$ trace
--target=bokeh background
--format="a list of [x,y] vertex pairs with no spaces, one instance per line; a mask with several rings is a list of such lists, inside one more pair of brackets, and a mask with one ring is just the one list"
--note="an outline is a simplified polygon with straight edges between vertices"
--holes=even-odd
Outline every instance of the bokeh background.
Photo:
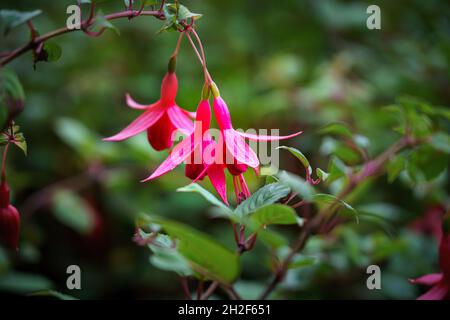
[[[150,252],[132,241],[136,216],[141,212],[156,214],[185,222],[214,236],[220,242],[233,249],[232,231],[228,222],[210,217],[210,205],[196,194],[176,193],[175,189],[189,183],[182,168],[151,183],[139,184],[166,156],[166,152],[156,152],[149,147],[144,134],[122,143],[105,143],[100,138],[114,134],[138,115],[125,106],[124,95],[128,91],[139,102],[150,103],[158,99],[160,83],[177,39],[176,33],[157,33],[163,23],[149,16],[113,21],[121,35],[108,31],[98,38],[90,38],[81,33],[72,33],[54,39],[63,49],[61,60],[53,63],[39,63],[34,71],[30,52],[9,65],[19,76],[26,92],[26,109],[17,121],[28,141],[28,156],[16,148],[11,150],[8,162],[8,177],[13,193],[13,201],[23,217],[20,251],[14,254],[0,247],[0,296],[21,296],[48,288],[80,298],[183,298],[176,274],[156,269],[149,261]],[[235,126],[242,128],[280,128],[282,133],[303,130],[303,135],[286,143],[302,150],[314,166],[328,167],[330,140],[317,133],[321,126],[338,121],[346,122],[353,131],[367,138],[369,154],[378,155],[400,136],[392,128],[396,121],[380,108],[394,103],[401,96],[413,96],[434,105],[450,105],[450,4],[446,1],[292,1],[202,1],[180,1],[194,12],[203,14],[197,25],[205,47],[209,69],[229,105]],[[321,257],[315,265],[290,272],[276,297],[294,299],[348,298],[353,299],[414,299],[424,289],[408,283],[407,279],[437,271],[437,243],[430,231],[436,225],[448,197],[448,156],[443,155],[431,164],[440,168],[438,174],[412,183],[408,177],[401,177],[390,184],[385,175],[366,184],[350,202],[356,209],[374,212],[388,220],[394,232],[388,234],[377,226],[351,223],[336,229],[329,237],[313,237],[305,252]],[[193,111],[199,99],[203,80],[201,68],[186,40],[182,45],[177,70],[180,85],[178,104]],[[244,298],[256,297],[270,275],[267,249],[259,243],[255,250],[242,258],[242,280],[235,286]],[[33,21],[41,34],[65,25],[66,7],[75,1],[1,0],[1,8],[24,10],[42,9],[44,13]],[[382,290],[367,291],[365,268],[372,263],[382,266]],[[27,41],[27,27],[22,27],[5,36],[0,36],[1,50],[11,49]],[[82,272],[82,291],[69,291],[66,287],[66,267],[72,264],[80,265]],[[382,9],[382,30],[366,29],[366,7],[377,3]],[[303,175],[303,169],[291,155],[282,152],[281,168]],[[101,4],[102,12],[109,13],[124,9],[121,0]],[[254,191],[264,180],[249,173],[247,178]],[[294,238],[293,229],[281,230],[287,238]],[[439,124],[448,130],[449,122],[443,119]]]

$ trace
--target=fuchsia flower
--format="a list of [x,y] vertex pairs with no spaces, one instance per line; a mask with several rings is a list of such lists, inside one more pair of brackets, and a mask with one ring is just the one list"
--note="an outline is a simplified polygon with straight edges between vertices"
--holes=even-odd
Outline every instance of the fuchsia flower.
[[127,94],[126,99],[128,106],[134,109],[146,110],[127,127],[117,134],[103,140],[108,141],[122,141],[138,134],[146,130],[149,143],[151,144],[154,149],[160,151],[164,149],[171,148],[173,144],[173,136],[177,130],[183,134],[188,135],[192,132],[193,128],[192,120],[193,114],[181,108],[176,104],[175,100],[178,88],[178,83],[176,75],[174,71],[174,58],[172,58],[169,64],[169,69],[162,82],[160,99],[156,103],[149,105],[142,105],[136,102]]
[[10,191],[8,186],[6,182],[2,181],[0,185],[0,242],[4,244],[9,248],[17,250],[19,242],[20,216],[19,213],[15,207],[10,204]]
[[431,289],[417,299],[420,300],[437,300],[450,299],[450,215],[447,215],[442,224],[442,234],[439,249],[439,262],[441,273],[430,274],[411,280],[411,283],[416,284],[420,284],[428,286],[431,286]]
[[199,104],[196,114],[196,119],[193,132],[187,137],[175,146],[169,156],[155,171],[152,175],[143,181],[144,182],[157,178],[167,173],[175,168],[183,162],[188,162],[186,165],[186,176],[195,181],[202,179],[207,175],[211,182],[223,201],[228,204],[226,193],[226,182],[224,166],[215,161],[215,152],[217,149],[216,144],[211,138],[208,132],[210,128],[211,114],[210,106],[207,99],[203,99]]
[[225,163],[230,173],[235,176],[239,175],[246,171],[248,167],[258,169],[260,163],[256,154],[245,141],[244,138],[256,141],[273,141],[287,139],[300,135],[303,132],[299,132],[286,136],[277,136],[257,135],[239,132],[233,128],[230,113],[226,103],[221,97],[217,86],[213,83],[211,87],[214,97],[214,112],[220,131],[220,136],[223,140],[223,154],[226,159]]

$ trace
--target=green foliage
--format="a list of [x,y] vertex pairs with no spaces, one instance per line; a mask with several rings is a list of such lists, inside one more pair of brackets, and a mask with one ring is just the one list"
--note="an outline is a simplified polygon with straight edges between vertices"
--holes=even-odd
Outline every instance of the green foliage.
[[179,192],[193,192],[198,193],[211,204],[221,209],[227,216],[231,216],[232,212],[232,210],[228,207],[221,201],[211,193],[196,183],[193,183],[181,188],[176,189]]
[[291,188],[292,191],[298,193],[300,197],[306,201],[311,201],[315,192],[314,188],[306,181],[302,178],[293,174],[289,173],[284,170],[277,175],[281,183],[286,185]]
[[248,198],[238,205],[234,212],[238,219],[241,219],[250,214],[258,210],[260,208],[272,204],[285,197],[290,193],[290,188],[285,185],[277,183],[272,183],[266,185],[259,189],[255,192]]
[[308,160],[304,154],[299,150],[291,147],[290,147],[281,146],[276,149],[285,149],[289,151],[300,160],[300,161],[305,168],[310,174],[312,173],[312,169]]
[[16,74],[12,71],[5,68],[1,68],[0,71],[0,128],[4,128],[8,119],[12,118],[17,115],[22,111],[24,105],[25,95],[24,91],[19,79]]
[[55,298],[59,300],[79,300],[69,295],[53,290],[42,290],[44,291],[40,291],[30,294],[30,296],[47,297],[51,297]]
[[257,230],[266,226],[267,225],[276,224],[283,225],[296,224],[301,225],[303,224],[303,220],[297,216],[294,210],[290,207],[285,205],[277,204],[272,204],[260,208],[253,213],[249,218],[250,224],[253,230]]
[[94,23],[92,27],[93,29],[98,31],[99,30],[103,28],[111,30],[115,32],[117,34],[116,35],[120,36],[120,31],[115,25],[105,18],[102,12],[103,11],[98,11],[97,15],[96,15]]
[[[193,275],[192,271],[187,260],[177,251],[176,242],[167,235],[158,234],[153,241],[151,241],[148,245],[153,254],[150,258],[150,262],[156,267],[163,270],[175,272],[181,276],[188,276]],[[140,231],[142,237],[149,237],[141,231]]]
[[4,35],[6,35],[13,29],[40,15],[43,12],[40,10],[28,11],[24,11],[8,10],[4,9],[0,11],[0,30],[3,30]]
[[163,9],[166,20],[163,26],[160,30],[160,32],[165,31],[175,31],[179,29],[180,24],[190,19],[196,20],[202,17],[202,14],[194,13],[189,10],[189,9],[182,5],[178,3],[165,3]]
[[341,136],[345,138],[352,138],[353,136],[352,132],[349,130],[347,126],[341,123],[332,123],[322,127],[319,131],[319,133],[325,135],[334,135]]
[[347,214],[354,215],[358,221],[357,211],[351,206],[343,200],[336,197],[330,194],[321,194],[317,193],[312,196],[312,201],[321,209],[330,208],[329,214],[334,213],[332,212],[338,211],[343,214]]
[[234,281],[239,274],[240,268],[237,255],[214,240],[209,236],[198,231],[186,225],[176,222],[156,217],[152,217],[147,221],[160,225],[168,234],[171,238],[175,239],[177,251],[188,261],[191,268],[197,273],[209,279],[213,279],[223,283],[230,283]]
[[56,217],[61,223],[82,234],[88,234],[94,226],[93,220],[94,216],[93,210],[86,201],[71,191],[67,190],[58,190],[53,197],[53,211]]
[[44,277],[39,275],[19,272],[9,272],[0,276],[0,289],[5,291],[14,293],[19,294],[27,294],[38,291],[43,290],[47,290],[52,287],[53,287],[53,283]]

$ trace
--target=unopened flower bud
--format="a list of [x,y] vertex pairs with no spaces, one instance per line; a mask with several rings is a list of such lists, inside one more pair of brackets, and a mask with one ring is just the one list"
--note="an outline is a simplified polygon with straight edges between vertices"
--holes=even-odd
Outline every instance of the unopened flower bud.
[[12,249],[18,250],[19,239],[20,221],[20,217],[19,213],[16,208],[12,206],[9,202],[9,188],[6,182],[2,182],[0,186],[0,243]]

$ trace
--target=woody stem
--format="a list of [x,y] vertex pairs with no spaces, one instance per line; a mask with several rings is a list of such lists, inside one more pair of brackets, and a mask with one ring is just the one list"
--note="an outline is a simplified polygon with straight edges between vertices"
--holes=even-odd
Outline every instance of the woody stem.
[[[0,61],[0,67],[4,66],[25,53],[35,48],[46,41],[50,39],[58,36],[64,34],[76,31],[85,30],[94,24],[96,19],[94,18],[88,18],[88,20],[82,21],[81,24],[84,27],[80,29],[69,29],[68,27],[64,27],[50,32],[41,36],[37,37],[33,40],[33,39],[26,44],[14,50],[7,55],[4,59]],[[134,10],[132,11],[126,10],[128,11],[113,13],[103,17],[107,20],[112,20],[122,18],[126,18],[140,16],[153,16],[160,20],[164,20],[166,19],[162,10],[144,11],[138,11]]]

